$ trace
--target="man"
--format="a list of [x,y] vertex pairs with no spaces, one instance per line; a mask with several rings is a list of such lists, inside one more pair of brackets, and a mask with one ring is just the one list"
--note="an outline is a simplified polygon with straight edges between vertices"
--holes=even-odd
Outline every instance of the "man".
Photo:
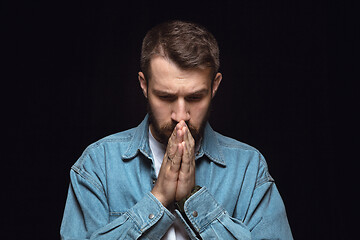
[[219,50],[215,38],[205,29],[197,24],[179,21],[171,21],[159,25],[150,30],[143,40],[139,78],[141,88],[148,102],[148,114],[138,127],[109,136],[89,146],[71,169],[70,175],[71,179],[61,230],[61,239],[256,239],[292,239],[291,233],[283,203],[262,155],[254,148],[213,131],[208,122],[211,102],[218,89],[223,76],[218,72],[219,64]]

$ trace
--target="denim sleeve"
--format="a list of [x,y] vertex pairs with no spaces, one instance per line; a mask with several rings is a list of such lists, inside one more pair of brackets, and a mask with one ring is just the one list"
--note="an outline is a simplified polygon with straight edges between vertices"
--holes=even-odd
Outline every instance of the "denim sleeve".
[[105,192],[101,185],[85,171],[73,167],[70,173],[71,180],[60,232],[62,240],[78,239],[92,239],[96,240],[105,239],[156,239],[160,236],[164,235],[176,217],[170,212],[149,192],[138,202],[119,217],[110,222],[109,211]]
[[192,239],[198,239],[194,231],[200,235],[202,239],[239,239],[243,240],[258,239],[278,239],[289,240],[293,239],[291,233],[282,201],[274,183],[269,182],[263,184],[254,191],[252,202],[249,207],[247,218],[243,221],[233,217],[218,203],[205,187],[204,187],[191,197],[187,201],[184,206],[184,210],[189,223],[193,226],[190,227],[178,211],[176,212],[186,225],[187,230]]
[[[185,220],[180,216],[186,226],[189,235],[191,235],[191,239],[198,239],[199,234],[202,239],[232,239],[253,240],[268,239],[293,240],[291,230],[287,219],[285,207],[278,190],[273,179],[269,174],[266,162],[263,156],[260,154],[248,165],[248,170],[244,173],[247,180],[243,183],[246,187],[236,201],[236,205],[234,212],[228,213],[205,186],[188,199],[184,204]],[[228,199],[228,201],[234,201],[234,199]],[[182,214],[175,212],[179,215]]]

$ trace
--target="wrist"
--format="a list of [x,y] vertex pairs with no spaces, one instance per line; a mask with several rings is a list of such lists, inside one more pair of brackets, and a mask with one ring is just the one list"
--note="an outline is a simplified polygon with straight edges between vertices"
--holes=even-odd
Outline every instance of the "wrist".
[[153,189],[151,192],[156,199],[165,207],[167,208],[170,203],[164,196]]
[[195,186],[194,186],[189,195],[184,198],[180,200],[175,202],[176,209],[178,209],[182,214],[184,211],[184,206],[186,201],[193,195],[198,191],[202,188],[201,187],[197,185]]

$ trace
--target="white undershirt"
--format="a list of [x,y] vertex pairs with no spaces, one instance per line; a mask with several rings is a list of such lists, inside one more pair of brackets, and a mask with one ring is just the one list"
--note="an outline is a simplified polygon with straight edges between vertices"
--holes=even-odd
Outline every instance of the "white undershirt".
[[[149,145],[153,155],[154,161],[154,167],[157,178],[158,176],[163,159],[165,154],[166,146],[157,141],[153,136],[149,127]],[[181,221],[174,212],[174,206],[169,209],[176,217],[176,218],[174,222],[163,237],[162,239],[165,240],[184,240],[188,239],[187,234],[185,228],[181,222]]]

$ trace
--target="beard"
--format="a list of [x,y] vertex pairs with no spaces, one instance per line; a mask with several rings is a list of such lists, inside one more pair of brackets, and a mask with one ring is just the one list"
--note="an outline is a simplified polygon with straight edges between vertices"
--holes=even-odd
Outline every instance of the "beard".
[[[149,103],[147,103],[148,112],[149,116],[149,124],[152,124],[154,132],[155,137],[156,135],[156,139],[161,143],[167,145],[169,139],[174,129],[178,123],[177,121],[171,120],[171,122],[160,125],[160,124],[155,118],[153,112]],[[210,116],[211,105],[211,101],[210,104],[205,116],[200,125],[198,129],[189,122],[190,121],[185,121],[186,124],[189,129],[191,134],[195,141],[195,145],[198,145],[203,135],[206,124]]]

